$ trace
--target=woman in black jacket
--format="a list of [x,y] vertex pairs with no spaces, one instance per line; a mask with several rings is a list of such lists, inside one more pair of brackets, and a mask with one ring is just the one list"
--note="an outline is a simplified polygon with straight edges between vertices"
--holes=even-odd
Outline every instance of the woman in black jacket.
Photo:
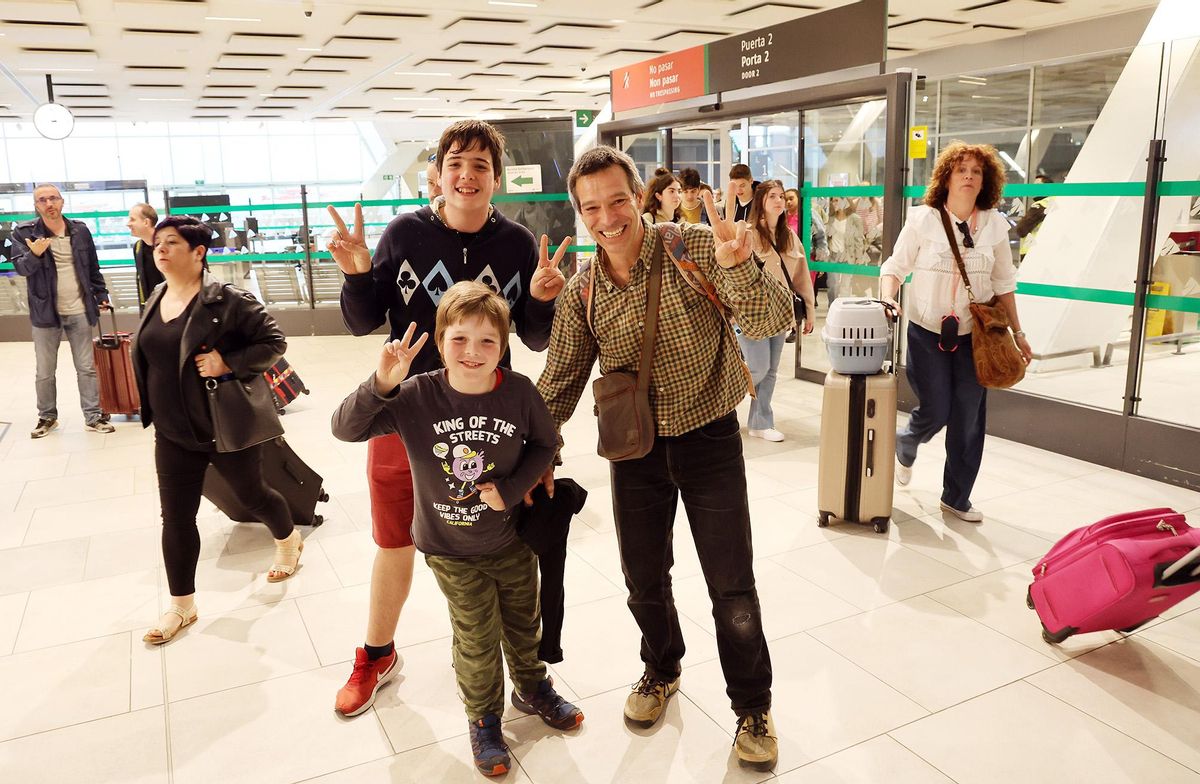
[[[163,644],[197,619],[194,579],[201,545],[196,520],[206,470],[210,462],[254,515],[268,526],[277,542],[274,563],[266,579],[273,583],[287,578],[296,570],[303,544],[284,498],[262,480],[260,443],[237,451],[219,452],[205,385],[254,381],[282,355],[287,344],[275,321],[250,293],[209,277],[206,258],[212,230],[192,217],[170,216],[155,226],[153,260],[166,279],[150,296],[132,348],[143,426],[155,425],[155,459],[163,521],[162,548],[173,603],[144,638],[145,643]],[[252,431],[254,423],[233,423],[221,430]]]

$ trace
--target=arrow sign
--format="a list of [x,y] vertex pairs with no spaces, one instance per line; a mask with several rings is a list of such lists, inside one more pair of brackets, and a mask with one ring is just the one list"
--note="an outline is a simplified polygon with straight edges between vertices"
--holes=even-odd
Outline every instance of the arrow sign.
[[531,165],[520,165],[506,167],[505,176],[506,189],[508,193],[542,193],[542,177],[541,166],[537,164]]

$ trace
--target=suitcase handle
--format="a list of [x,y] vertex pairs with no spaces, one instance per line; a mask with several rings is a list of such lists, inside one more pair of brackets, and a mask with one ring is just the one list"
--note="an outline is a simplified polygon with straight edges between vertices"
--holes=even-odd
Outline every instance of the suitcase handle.
[[97,321],[97,327],[99,335],[99,344],[102,348],[109,349],[116,349],[120,347],[121,343],[115,308],[110,304],[107,310],[111,314],[113,326],[113,332],[111,336],[104,336],[100,317]]
[[1177,561],[1170,565],[1161,565],[1156,569],[1157,573],[1156,585],[1168,586],[1185,584],[1200,578],[1200,566],[1178,579],[1172,579],[1181,571],[1200,560],[1200,545],[1189,552]]

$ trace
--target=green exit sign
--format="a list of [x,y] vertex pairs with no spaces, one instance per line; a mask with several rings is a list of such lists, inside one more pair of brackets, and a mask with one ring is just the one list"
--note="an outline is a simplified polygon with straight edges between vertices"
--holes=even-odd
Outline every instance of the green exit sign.
[[574,110],[576,128],[586,128],[591,126],[595,119],[598,113],[596,110]]
[[381,176],[383,181],[392,181],[396,179],[396,175],[392,174],[385,174]]

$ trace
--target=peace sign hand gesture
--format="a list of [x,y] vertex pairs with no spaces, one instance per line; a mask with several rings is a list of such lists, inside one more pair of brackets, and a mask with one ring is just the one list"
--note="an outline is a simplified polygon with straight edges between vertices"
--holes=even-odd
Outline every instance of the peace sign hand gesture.
[[736,194],[730,192],[726,202],[726,216],[722,219],[718,212],[711,192],[704,191],[701,196],[714,233],[716,258],[717,263],[724,268],[732,268],[746,261],[750,256],[750,234],[745,222],[735,221],[737,199]]
[[416,330],[416,323],[410,323],[402,338],[386,343],[383,349],[375,375],[375,391],[382,396],[389,395],[407,376],[413,361],[429,337],[428,333],[422,333],[414,344],[413,337]]
[[337,211],[332,205],[328,205],[327,209],[337,227],[326,247],[343,273],[349,275],[371,272],[371,254],[366,244],[361,203],[355,203],[355,225],[352,233]]
[[565,277],[559,267],[560,263],[573,239],[569,236],[563,239],[553,257],[549,256],[549,239],[547,235],[543,234],[540,241],[538,266],[531,280],[530,293],[533,298],[539,301],[548,302],[552,301],[561,293],[566,281]]

